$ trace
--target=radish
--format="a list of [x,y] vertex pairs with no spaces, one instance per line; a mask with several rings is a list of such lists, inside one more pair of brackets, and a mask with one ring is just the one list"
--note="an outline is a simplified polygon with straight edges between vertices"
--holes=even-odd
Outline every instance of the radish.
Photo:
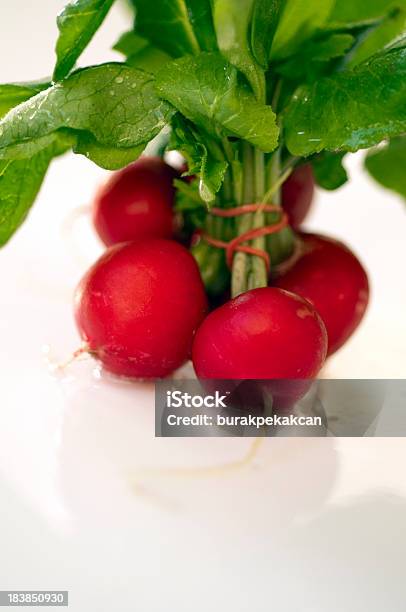
[[80,333],[90,352],[101,361],[106,369],[116,374],[132,378],[147,379],[166,377],[183,364],[190,356],[194,333],[206,314],[207,301],[202,281],[195,260],[187,250],[176,242],[157,239],[123,244],[111,247],[86,274],[78,286],[75,296],[75,317]]
[[173,238],[175,229],[175,220],[173,209],[175,190],[173,182],[178,175],[174,169],[158,157],[144,157],[124,169],[113,174],[97,194],[93,206],[93,219],[96,230],[102,241],[108,246],[122,242],[144,238]]
[[277,287],[296,293],[311,302],[320,314],[326,326],[329,341],[328,354],[330,355],[336,351],[349,339],[360,323],[365,313],[369,299],[369,286],[367,274],[361,264],[355,256],[346,246],[339,242],[319,235],[300,233],[302,252],[297,259],[275,282]]
[[193,347],[193,362],[197,377],[205,379],[304,379],[316,377],[325,360],[327,348],[327,336],[324,324],[313,306],[298,296],[276,288],[259,288],[247,292],[233,299],[211,313],[205,320],[197,332]]
[[308,214],[312,205],[315,187],[315,183],[312,168],[310,164],[305,164],[294,171],[284,184],[282,190],[282,204],[284,209],[289,216],[290,224],[293,228],[297,228],[301,225]]

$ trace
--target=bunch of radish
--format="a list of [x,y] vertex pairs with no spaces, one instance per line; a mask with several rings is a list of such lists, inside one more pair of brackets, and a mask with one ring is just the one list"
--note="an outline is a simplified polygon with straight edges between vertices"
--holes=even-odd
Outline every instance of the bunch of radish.
[[[369,2],[362,0],[173,0],[128,0],[128,26],[114,45],[115,59],[88,66],[81,56],[107,18],[115,0],[68,0],[57,20],[56,60],[50,79],[0,84],[0,248],[8,242],[28,216],[52,160],[70,151],[113,173],[94,198],[93,225],[108,250],[83,278],[75,297],[76,320],[85,346],[111,373],[137,379],[154,379],[169,376],[191,358],[199,379],[265,379],[272,394],[286,400],[282,379],[296,380],[295,396],[319,373],[325,361],[347,342],[362,321],[369,299],[368,279],[362,265],[348,247],[331,238],[305,232],[303,224],[312,206],[316,182],[319,188],[335,192],[348,182],[345,159],[359,151],[367,173],[382,186],[405,198],[404,163],[406,148],[406,64],[404,0]],[[178,172],[165,162],[176,153],[185,164]],[[161,157],[147,157],[153,151]]]
[[[52,160],[70,150],[113,173],[94,198],[93,225],[108,250],[83,278],[75,297],[76,320],[86,349],[114,374],[137,379],[166,378],[191,358],[199,379],[267,380],[266,388],[284,404],[288,394],[282,380],[296,380],[291,396],[299,397],[327,359],[347,342],[362,321],[369,299],[368,278],[360,262],[348,247],[329,237],[306,233],[303,224],[312,206],[315,186],[334,192],[348,182],[345,159],[359,151],[367,173],[380,185],[405,198],[404,163],[406,147],[406,50],[404,42],[404,0],[387,2],[306,0],[302,5],[295,0],[128,0],[129,24],[114,46],[117,60],[86,66],[80,58],[107,17],[115,0],[68,0],[57,20],[56,62],[50,79],[0,84],[0,248],[7,243],[28,216]],[[184,161],[179,172],[163,161],[175,153]]]
[[174,179],[179,178],[178,173],[160,158],[144,157],[123,170],[112,174],[95,198],[93,212],[95,228],[108,249],[82,279],[75,294],[75,315],[80,334],[89,352],[114,374],[137,379],[155,379],[167,377],[191,358],[198,377],[204,379],[313,379],[317,376],[326,359],[346,342],[358,326],[367,308],[369,292],[367,275],[359,261],[346,246],[329,238],[301,232],[299,228],[312,203],[314,183],[310,166],[299,167],[283,185],[282,204],[295,231],[295,251],[281,265],[272,269],[268,286],[246,291],[229,300],[226,293],[217,301],[223,304],[211,310],[199,267],[192,252],[179,242],[179,220],[174,208],[175,194]]

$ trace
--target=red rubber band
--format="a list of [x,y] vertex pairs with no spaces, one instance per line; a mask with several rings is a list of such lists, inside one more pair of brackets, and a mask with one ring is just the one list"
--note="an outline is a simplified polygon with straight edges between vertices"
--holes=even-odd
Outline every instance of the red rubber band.
[[226,256],[227,264],[231,269],[233,262],[234,256],[236,252],[241,252],[263,258],[269,275],[271,267],[271,262],[269,254],[264,250],[244,245],[244,243],[258,238],[276,233],[288,226],[289,222],[287,214],[278,206],[269,204],[259,204],[246,204],[238,207],[225,209],[213,207],[210,211],[213,215],[226,218],[230,218],[259,211],[264,212],[277,212],[281,214],[281,220],[276,224],[250,230],[238,236],[229,242],[221,241],[203,233],[202,238],[209,244],[217,248],[221,248],[226,250]]

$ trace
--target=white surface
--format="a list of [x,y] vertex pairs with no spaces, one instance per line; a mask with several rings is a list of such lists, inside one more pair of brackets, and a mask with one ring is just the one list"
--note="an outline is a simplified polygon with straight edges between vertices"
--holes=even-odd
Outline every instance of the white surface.
[[[77,612],[121,610],[148,612],[222,610],[336,612],[404,612],[404,593],[406,484],[404,473],[406,446],[403,439],[265,439],[250,462],[242,462],[252,441],[229,439],[192,440],[154,439],[152,388],[99,378],[90,359],[76,364],[61,375],[52,374],[45,361],[66,358],[79,343],[70,312],[73,287],[100,249],[84,217],[71,233],[68,226],[71,213],[88,202],[103,172],[80,157],[68,156],[54,163],[31,217],[11,243],[0,254],[1,295],[0,300],[0,366],[1,388],[0,421],[0,589],[71,589],[71,609]],[[403,269],[406,253],[406,218],[401,201],[373,185],[361,171],[358,156],[350,162],[354,181],[336,194],[320,194],[308,227],[343,238],[359,253],[371,273],[374,302],[358,335],[325,368],[326,377],[401,377],[405,376],[406,296]],[[0,6],[0,82],[35,78],[51,71],[55,15],[62,2],[15,0]],[[115,57],[106,51],[127,22],[117,8],[83,59],[86,64]]]

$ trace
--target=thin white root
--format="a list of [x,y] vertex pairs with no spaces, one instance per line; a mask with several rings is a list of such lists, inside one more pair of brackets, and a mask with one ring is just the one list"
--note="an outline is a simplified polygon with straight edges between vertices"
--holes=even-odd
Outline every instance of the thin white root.
[[204,467],[190,468],[152,468],[138,471],[136,475],[136,479],[133,479],[133,487],[136,492],[140,492],[140,480],[148,477],[157,478],[163,477],[187,479],[204,478],[210,478],[219,475],[227,475],[231,473],[239,471],[250,466],[256,457],[264,440],[262,436],[253,440],[246,454],[239,460],[223,464]]
[[83,344],[80,348],[75,351],[66,361],[59,363],[54,364],[50,364],[53,371],[58,372],[64,372],[66,368],[67,368],[73,363],[77,361],[83,357],[87,358],[89,355],[89,347],[87,344]]

